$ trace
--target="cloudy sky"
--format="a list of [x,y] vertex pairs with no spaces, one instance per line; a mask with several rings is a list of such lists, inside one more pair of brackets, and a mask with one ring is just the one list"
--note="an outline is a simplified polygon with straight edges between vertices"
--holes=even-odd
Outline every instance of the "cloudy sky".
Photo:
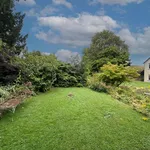
[[16,10],[26,13],[26,15],[23,29],[22,33],[28,33],[29,37],[27,43],[29,51],[35,50],[39,50],[45,53],[55,53],[58,58],[63,61],[68,60],[70,56],[79,54],[82,55],[82,50],[90,45],[91,41],[91,37],[97,32],[103,31],[105,28],[114,32],[124,40],[129,46],[132,62],[135,65],[142,65],[145,60],[150,56],[150,0],[25,0],[27,1],[21,0],[16,5]]

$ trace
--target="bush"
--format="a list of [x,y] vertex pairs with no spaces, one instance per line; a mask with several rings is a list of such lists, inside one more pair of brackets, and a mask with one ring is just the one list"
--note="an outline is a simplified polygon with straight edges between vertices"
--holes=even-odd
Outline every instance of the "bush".
[[17,57],[14,61],[16,65],[18,65],[21,71],[21,84],[25,83],[26,82],[30,82],[33,84],[35,91],[42,92],[44,92],[50,89],[55,81],[56,79],[56,71],[59,63],[54,55],[43,55],[39,52],[40,53],[34,52],[33,53],[29,53],[25,54],[23,58]]
[[108,93],[111,88],[110,86],[106,86],[106,84],[100,81],[99,78],[100,75],[97,73],[98,74],[93,74],[93,76],[88,77],[87,82],[88,87],[93,90],[100,92]]
[[139,73],[138,75],[137,70],[133,69],[132,69],[129,67],[124,67],[123,65],[117,66],[119,65],[114,65],[110,63],[107,64],[102,67],[101,66],[100,80],[106,84],[106,85],[117,86],[121,85],[122,83],[126,81],[130,81],[130,79],[134,78],[139,76]]
[[139,76],[134,78],[136,79],[134,80],[140,81],[144,81],[144,66],[130,66],[131,69],[137,70],[137,71],[139,74]]
[[54,82],[54,86],[57,87],[82,87],[84,85],[85,81],[84,77],[80,70],[79,70],[75,67],[70,64],[64,63],[60,63],[56,72],[56,81]]
[[34,91],[32,86],[27,86],[26,84],[18,85],[20,84],[16,84],[12,85],[4,86],[0,87],[0,103],[2,103],[10,99],[14,98],[23,99],[27,97],[36,95],[36,93]]
[[0,89],[0,103],[5,101],[5,99],[7,99],[10,95],[10,93],[2,88],[1,86]]
[[22,100],[23,99],[29,96],[35,95],[34,90],[34,89],[31,82],[28,82],[24,84],[20,84],[21,80],[21,75],[19,72],[19,75],[15,82],[13,83],[15,84],[0,87],[0,102],[4,102],[12,98],[17,98]]
[[78,66],[76,66],[58,61],[54,55],[44,55],[37,51],[37,52],[28,53],[23,56],[22,58],[18,57],[16,57],[14,61],[16,66],[17,65],[20,68],[21,72],[21,79],[19,84],[22,84],[26,82],[32,82],[33,87],[34,85],[34,90],[37,92],[45,92],[49,90],[53,87],[72,87],[83,86],[83,85],[85,82],[84,76],[81,69],[80,65]]

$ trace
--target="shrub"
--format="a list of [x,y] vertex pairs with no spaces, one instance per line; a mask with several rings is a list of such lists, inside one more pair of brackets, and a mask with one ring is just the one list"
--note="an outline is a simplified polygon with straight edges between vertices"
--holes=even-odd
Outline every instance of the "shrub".
[[29,96],[37,95],[36,94],[34,91],[32,86],[26,86],[25,84],[19,85],[20,84],[15,84],[13,85],[4,86],[0,87],[0,103],[2,103],[10,99],[15,98],[23,99]]
[[35,90],[36,91],[40,92],[44,92],[50,89],[55,81],[56,79],[56,71],[59,63],[54,55],[43,55],[40,53],[32,52],[34,53],[29,53],[25,54],[23,58],[17,57],[16,57],[14,61],[16,65],[18,65],[21,71],[21,84],[23,84],[25,82],[32,82],[33,85]]
[[132,69],[138,70],[137,71],[139,74],[139,76],[134,78],[136,80],[140,81],[144,81],[144,66],[130,66],[131,70]]
[[88,87],[93,90],[100,92],[108,93],[111,88],[110,86],[105,86],[107,85],[99,80],[99,74],[97,73],[98,74],[93,74],[93,76],[88,77],[87,82]]
[[114,65],[110,63],[107,64],[102,67],[101,66],[100,80],[105,83],[107,84],[105,85],[117,86],[121,85],[123,82],[128,81],[133,78],[139,76],[139,73],[138,75],[137,70],[133,69],[132,69],[129,67],[124,67],[123,65],[117,66],[119,65]]
[[18,57],[17,56],[14,60],[14,64],[18,66],[20,68],[21,72],[21,79],[19,83],[20,84],[22,84],[26,82],[32,82],[33,87],[34,85],[34,90],[37,92],[45,92],[51,89],[52,85],[54,87],[71,87],[82,86],[85,82],[84,76],[81,69],[80,64],[78,67],[67,63],[65,63],[58,61],[54,55],[44,55],[37,51],[37,52],[28,53],[23,56],[22,58]]
[[5,101],[5,99],[7,99],[10,95],[10,93],[2,88],[1,86],[0,89],[0,103]]
[[56,81],[54,82],[54,86],[57,87],[81,87],[83,86],[85,82],[85,78],[84,78],[83,74],[80,69],[76,68],[76,67],[71,65],[71,64],[64,63],[60,63],[56,72]]
[[0,87],[0,102],[4,102],[12,98],[17,98],[22,99],[32,95],[35,95],[34,91],[33,93],[34,89],[31,82],[28,82],[24,84],[20,84],[21,80],[21,75],[19,72],[19,75],[15,82],[13,83],[15,84]]
[[113,89],[110,93],[111,96],[116,99],[124,103],[131,105],[133,108],[135,110],[145,115],[150,117],[150,96],[144,94],[146,93],[150,93],[150,89],[144,88],[137,88],[130,86],[131,87],[127,86],[119,86],[121,87],[117,87]]

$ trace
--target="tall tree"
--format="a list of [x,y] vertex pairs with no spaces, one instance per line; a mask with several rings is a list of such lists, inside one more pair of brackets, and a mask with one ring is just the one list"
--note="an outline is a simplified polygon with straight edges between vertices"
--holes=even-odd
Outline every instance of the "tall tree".
[[85,62],[86,66],[88,65],[91,71],[96,72],[98,72],[103,65],[108,63],[109,62],[120,65],[121,64],[127,65],[129,62],[129,54],[128,45],[124,44],[126,43],[119,38],[121,37],[116,36],[113,32],[105,30],[102,32],[100,32],[95,35],[92,39],[92,42],[89,48],[84,49],[83,61]]
[[21,34],[21,30],[23,26],[23,22],[25,15],[20,12],[15,12],[15,0],[0,0],[0,84],[9,84],[15,80],[18,74],[19,70],[17,67],[10,63],[12,56],[18,55],[22,52],[26,45],[26,41],[27,35],[25,35],[25,36]]
[[1,0],[0,5],[0,38],[3,42],[8,44],[10,47],[15,46],[15,49],[14,54],[20,54],[21,50],[21,49],[25,48],[26,44],[27,35],[22,35],[21,32],[23,26],[23,22],[25,15],[20,12],[15,12],[14,9],[14,0]]

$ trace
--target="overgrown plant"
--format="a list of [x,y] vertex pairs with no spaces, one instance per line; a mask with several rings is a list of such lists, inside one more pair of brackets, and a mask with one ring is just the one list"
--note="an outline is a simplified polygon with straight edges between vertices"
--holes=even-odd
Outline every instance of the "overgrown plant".
[[56,71],[58,66],[58,62],[55,56],[53,55],[44,55],[39,52],[40,53],[36,53],[34,52],[32,53],[28,53],[23,56],[23,58],[17,57],[16,58],[14,61],[14,62],[20,69],[22,73],[22,83],[29,82],[31,82],[34,87],[35,87],[35,91],[44,92],[50,89],[55,81],[56,79]]
[[58,67],[56,74],[56,76],[57,80],[54,82],[54,86],[57,87],[82,87],[86,82],[83,71],[82,70],[80,67],[81,66],[76,66],[69,64],[61,62]]
[[93,74],[93,75],[88,77],[87,80],[87,86],[91,89],[95,91],[107,93],[109,93],[109,90],[111,90],[111,86],[108,86],[104,83],[100,81],[100,74],[98,73],[97,73]]
[[130,80],[139,76],[139,74],[138,74],[136,69],[128,67],[124,67],[123,65],[116,65],[109,63],[107,64],[106,64],[102,67],[101,67],[100,71],[102,72],[99,75],[100,81],[104,82],[107,85],[116,86],[116,87],[120,85],[124,82],[128,81],[129,82]]
[[0,103],[4,102],[10,95],[10,93],[2,87],[0,87]]
[[114,98],[124,103],[132,106],[133,108],[134,109],[139,112],[142,113],[142,114],[150,117],[150,96],[148,95],[146,95],[146,93],[150,93],[150,89],[149,88],[145,88],[141,87],[142,88],[138,88],[131,86],[120,86],[118,87],[117,87],[110,91],[109,94]]

